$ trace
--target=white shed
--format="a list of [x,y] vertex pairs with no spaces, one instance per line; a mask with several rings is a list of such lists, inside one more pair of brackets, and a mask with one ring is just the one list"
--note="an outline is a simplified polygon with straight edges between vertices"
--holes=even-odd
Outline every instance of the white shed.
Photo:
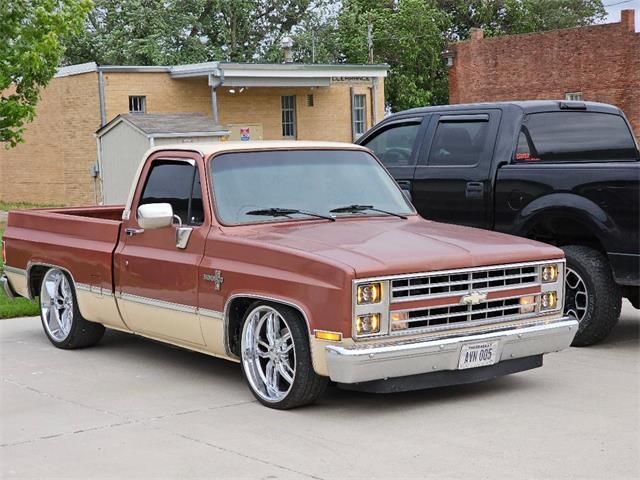
[[224,141],[229,137],[229,131],[222,127],[214,125],[211,118],[199,113],[184,113],[152,114],[131,113],[119,115],[96,132],[98,155],[99,174],[101,180],[103,204],[125,204],[131,183],[144,153],[151,147],[169,144],[196,142],[200,143]]

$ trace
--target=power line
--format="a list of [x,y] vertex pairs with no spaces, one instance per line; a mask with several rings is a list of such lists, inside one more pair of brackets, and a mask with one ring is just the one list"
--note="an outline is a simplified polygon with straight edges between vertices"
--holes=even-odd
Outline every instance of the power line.
[[604,4],[603,7],[609,7],[618,5],[626,3],[629,3],[634,0],[624,0],[616,2],[609,4]]

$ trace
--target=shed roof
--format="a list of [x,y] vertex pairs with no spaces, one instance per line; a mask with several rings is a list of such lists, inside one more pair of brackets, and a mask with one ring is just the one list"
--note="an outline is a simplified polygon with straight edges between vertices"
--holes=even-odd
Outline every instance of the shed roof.
[[229,133],[227,129],[221,126],[214,125],[212,118],[200,113],[163,113],[153,114],[130,113],[126,114],[120,114],[96,132],[99,137],[119,123],[124,121],[130,124],[146,135],[153,136],[184,134],[197,134],[204,135],[208,134],[217,135]]

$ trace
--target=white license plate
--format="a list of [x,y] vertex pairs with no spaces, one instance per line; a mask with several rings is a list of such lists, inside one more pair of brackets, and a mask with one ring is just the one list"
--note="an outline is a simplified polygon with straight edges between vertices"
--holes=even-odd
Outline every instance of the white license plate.
[[463,345],[459,359],[458,369],[465,369],[491,365],[495,364],[498,360],[498,348],[499,344],[498,340],[493,342],[487,342]]

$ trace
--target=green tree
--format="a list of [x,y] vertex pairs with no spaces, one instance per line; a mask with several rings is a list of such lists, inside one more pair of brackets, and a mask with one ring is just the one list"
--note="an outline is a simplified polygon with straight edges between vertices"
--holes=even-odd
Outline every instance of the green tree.
[[440,55],[447,42],[468,39],[471,28],[483,28],[486,36],[524,33],[588,25],[603,19],[606,13],[601,0],[344,0],[338,19],[338,43],[342,54],[339,58],[344,61],[361,63],[367,60],[367,21],[370,16],[373,24],[374,61],[389,63],[390,69],[385,88],[387,102],[393,111],[447,102],[448,95],[446,66]]
[[23,140],[24,124],[33,120],[41,88],[46,86],[55,74],[64,50],[64,43],[81,30],[83,19],[91,5],[89,0],[1,0],[0,5],[0,141],[12,147]]
[[260,59],[281,59],[278,40],[306,18],[312,0],[95,0],[95,6],[86,17],[84,34],[69,43],[64,61],[69,64],[95,61],[100,64],[141,65],[175,64],[218,60],[239,61],[254,61]]
[[451,17],[451,26],[447,34],[448,38],[452,40],[461,40],[468,39],[470,28],[482,28],[487,36],[526,33],[589,25],[605,19],[606,12],[601,0],[437,0],[437,5]]
[[445,39],[443,33],[449,26],[448,16],[431,1],[421,0],[404,0],[396,2],[385,0],[345,0],[339,16],[339,28],[338,33],[342,50],[347,61],[355,63],[366,63],[368,59],[367,36],[368,23],[370,18],[373,29],[373,40],[374,62],[390,64],[390,71],[385,84],[386,100],[394,111],[441,102],[446,99],[446,73],[442,67],[441,54],[445,46]]

